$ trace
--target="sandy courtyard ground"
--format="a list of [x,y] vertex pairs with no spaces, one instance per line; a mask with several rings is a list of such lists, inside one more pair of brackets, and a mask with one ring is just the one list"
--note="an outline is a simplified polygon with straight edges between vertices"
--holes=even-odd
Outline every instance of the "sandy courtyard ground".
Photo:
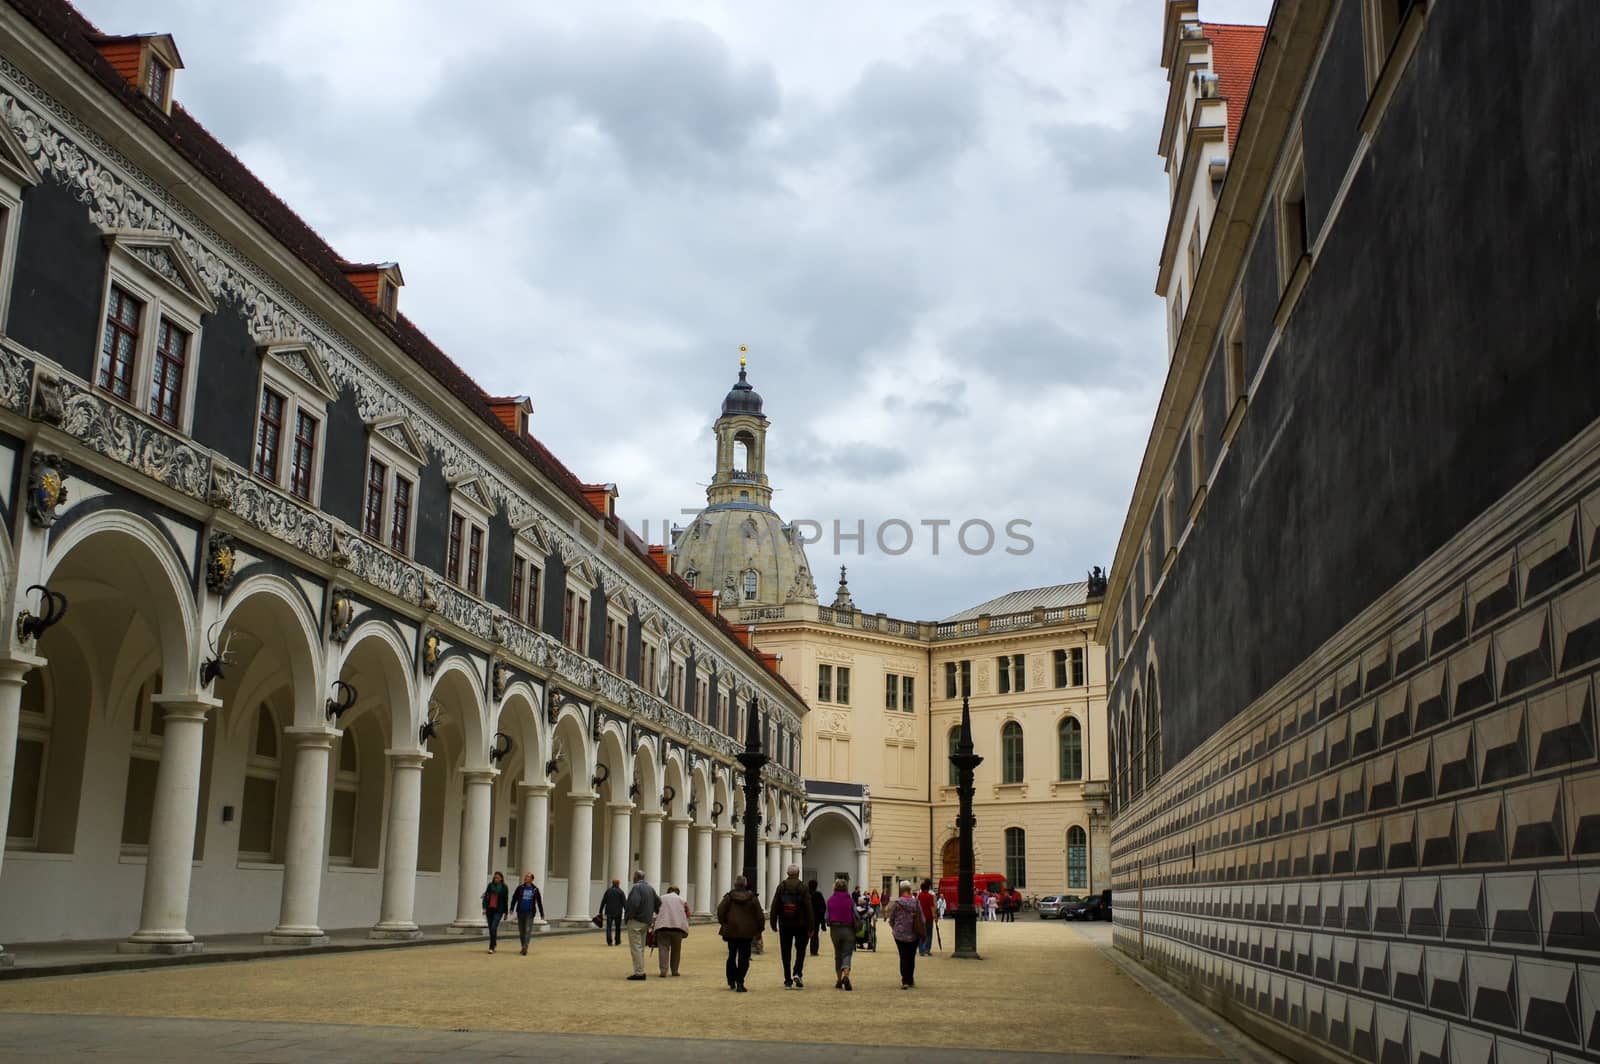
[[1218,1049],[1123,971],[1070,924],[1036,921],[980,925],[980,961],[955,961],[949,955],[954,928],[943,926],[945,952],[918,960],[915,989],[899,989],[897,959],[885,932],[880,953],[857,952],[852,994],[834,990],[830,948],[807,960],[806,990],[784,991],[775,937],[769,934],[767,953],[753,960],[747,995],[730,993],[723,979],[724,946],[711,927],[696,927],[685,942],[681,978],[657,978],[654,953],[647,954],[648,981],[628,983],[628,947],[606,947],[599,933],[536,939],[528,957],[519,956],[514,940],[491,957],[483,942],[16,981],[0,984],[0,1012],[281,1021],[451,1029],[618,1034],[903,1046],[959,1047],[1166,1057],[1216,1057]]

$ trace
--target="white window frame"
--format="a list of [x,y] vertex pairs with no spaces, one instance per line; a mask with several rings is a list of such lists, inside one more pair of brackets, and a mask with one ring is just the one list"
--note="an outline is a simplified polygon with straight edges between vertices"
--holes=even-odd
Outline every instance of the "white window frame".
[[[277,831],[282,815],[284,749],[286,740],[277,712],[264,700],[258,704],[256,717],[248,734],[244,777],[271,781],[274,788],[273,814],[268,851],[243,850],[242,843],[237,851],[239,863],[247,864],[278,864],[280,856],[273,848],[277,842]],[[262,712],[267,713],[273,730],[278,752],[275,757],[260,756],[255,747]],[[241,780],[239,833],[242,838],[244,812],[243,785]]]
[[[33,814],[34,833],[28,837],[7,836],[0,841],[5,850],[33,851],[38,848],[40,827],[49,778],[50,743],[53,721],[52,707],[53,701],[45,671],[37,668],[28,674],[26,683],[41,685],[39,702],[43,708],[37,711],[27,708],[25,699],[20,711],[17,742],[35,742],[41,745],[41,764]],[[8,822],[8,826],[16,820],[14,816]]]
[[20,227],[22,194],[25,187],[38,185],[40,174],[29,158],[21,143],[6,123],[0,121],[0,335],[7,333],[10,296],[14,278],[14,268]]
[[[328,858],[330,865],[345,867],[355,866],[355,852],[361,826],[360,803],[360,751],[353,732],[346,728],[339,740],[340,745],[334,757],[334,781],[328,800],[330,818],[328,834]],[[335,856],[331,851],[333,836],[332,812],[336,806],[334,796],[340,793],[347,793],[353,796],[352,853],[347,856]],[[356,769],[352,771],[342,768],[343,745],[349,744],[356,762]]]
[[362,469],[362,497],[360,531],[364,537],[371,461],[375,458],[385,464],[384,497],[381,509],[379,535],[374,542],[392,551],[391,534],[394,515],[396,478],[402,476],[411,483],[412,491],[409,516],[403,553],[408,559],[414,556],[421,468],[425,465],[420,444],[415,435],[402,418],[392,417],[371,422],[368,427],[368,450]]
[[[291,497],[309,506],[319,507],[327,447],[328,408],[337,398],[337,391],[326,376],[314,352],[303,343],[268,342],[259,346],[261,369],[257,387],[255,413],[251,427],[248,464],[251,475],[272,485]],[[277,469],[270,479],[256,471],[256,455],[265,390],[269,386],[284,398],[284,412],[280,435]],[[302,409],[319,422],[318,439],[313,463],[310,499],[302,499],[290,489],[296,421]],[[362,468],[363,499],[366,469]]]
[[[155,722],[164,708],[154,700],[160,693],[162,682],[160,674],[152,674],[135,688],[135,697],[137,701],[135,727],[131,729],[131,743],[129,757],[131,772],[131,761],[136,759],[156,762],[158,766],[164,751],[164,730],[159,734],[154,731]],[[122,843],[121,836],[127,813],[124,807],[123,820],[118,823],[119,853],[125,856],[143,856],[148,854],[148,844]],[[152,831],[154,826],[154,810],[152,804]]]
[[[108,252],[95,335],[90,382],[97,395],[135,410],[143,416],[183,435],[191,435],[196,382],[199,373],[203,315],[216,313],[216,305],[204,288],[202,279],[174,239],[165,233],[115,228],[102,234]],[[144,305],[134,354],[130,397],[123,399],[98,384],[110,296],[113,286],[123,289]],[[149,409],[152,390],[151,374],[162,319],[169,320],[188,334],[179,418],[175,426],[156,417]],[[146,260],[143,256],[164,257],[174,271],[170,277]]]
[[[489,549],[489,536],[488,527],[491,514],[487,504],[488,496],[477,479],[468,477],[453,482],[450,506],[446,521],[446,535],[445,582],[481,599],[487,576]],[[459,575],[449,572],[448,541],[451,521],[457,513],[463,517]],[[483,549],[475,587],[469,584],[471,532],[475,528],[482,533]]]
[[[516,559],[520,559],[523,564],[522,585],[520,590],[523,600],[521,616],[513,616],[518,622],[538,630],[542,616],[542,602],[538,601],[542,597],[544,589],[544,566],[534,552],[524,548],[527,543],[525,539],[518,537],[514,542],[513,552]],[[539,595],[531,595],[530,578],[535,571],[539,574]]]

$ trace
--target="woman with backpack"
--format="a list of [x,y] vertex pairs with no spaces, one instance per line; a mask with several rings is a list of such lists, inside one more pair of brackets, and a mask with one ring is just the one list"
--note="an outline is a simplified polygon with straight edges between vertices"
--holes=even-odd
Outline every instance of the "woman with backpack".
[[899,884],[899,895],[888,909],[888,923],[899,954],[902,989],[914,988],[914,972],[918,945],[927,932],[920,905],[913,896],[910,882],[902,879]]

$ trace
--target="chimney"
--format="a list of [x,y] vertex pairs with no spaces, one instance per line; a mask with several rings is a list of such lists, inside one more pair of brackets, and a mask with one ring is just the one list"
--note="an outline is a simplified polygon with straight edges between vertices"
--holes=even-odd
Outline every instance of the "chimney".
[[381,263],[344,263],[341,268],[345,275],[368,301],[376,305],[385,316],[394,319],[397,315],[398,289],[404,285],[403,277],[397,262]]
[[529,432],[529,423],[533,410],[529,396],[510,396],[508,397],[490,397],[489,403],[496,417],[508,428],[520,437],[526,437]]
[[665,545],[652,544],[647,547],[649,559],[664,573],[670,573],[670,559]]
[[708,615],[716,616],[716,592],[712,590],[696,588],[693,592],[698,604]]
[[615,500],[619,494],[616,483],[603,483],[599,484],[581,484],[581,490],[584,498],[607,518],[613,518],[615,514]]
[[90,39],[98,51],[129,84],[148,98],[165,113],[171,115],[174,72],[184,66],[172,36],[167,34],[148,34],[144,35],[100,36]]

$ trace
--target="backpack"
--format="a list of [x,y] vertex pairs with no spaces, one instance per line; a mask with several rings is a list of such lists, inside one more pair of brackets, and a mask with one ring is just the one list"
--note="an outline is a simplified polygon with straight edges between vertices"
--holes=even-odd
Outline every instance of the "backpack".
[[806,925],[804,906],[809,891],[802,885],[795,888],[787,888],[780,890],[778,897],[777,913],[780,926],[792,929],[804,929]]

